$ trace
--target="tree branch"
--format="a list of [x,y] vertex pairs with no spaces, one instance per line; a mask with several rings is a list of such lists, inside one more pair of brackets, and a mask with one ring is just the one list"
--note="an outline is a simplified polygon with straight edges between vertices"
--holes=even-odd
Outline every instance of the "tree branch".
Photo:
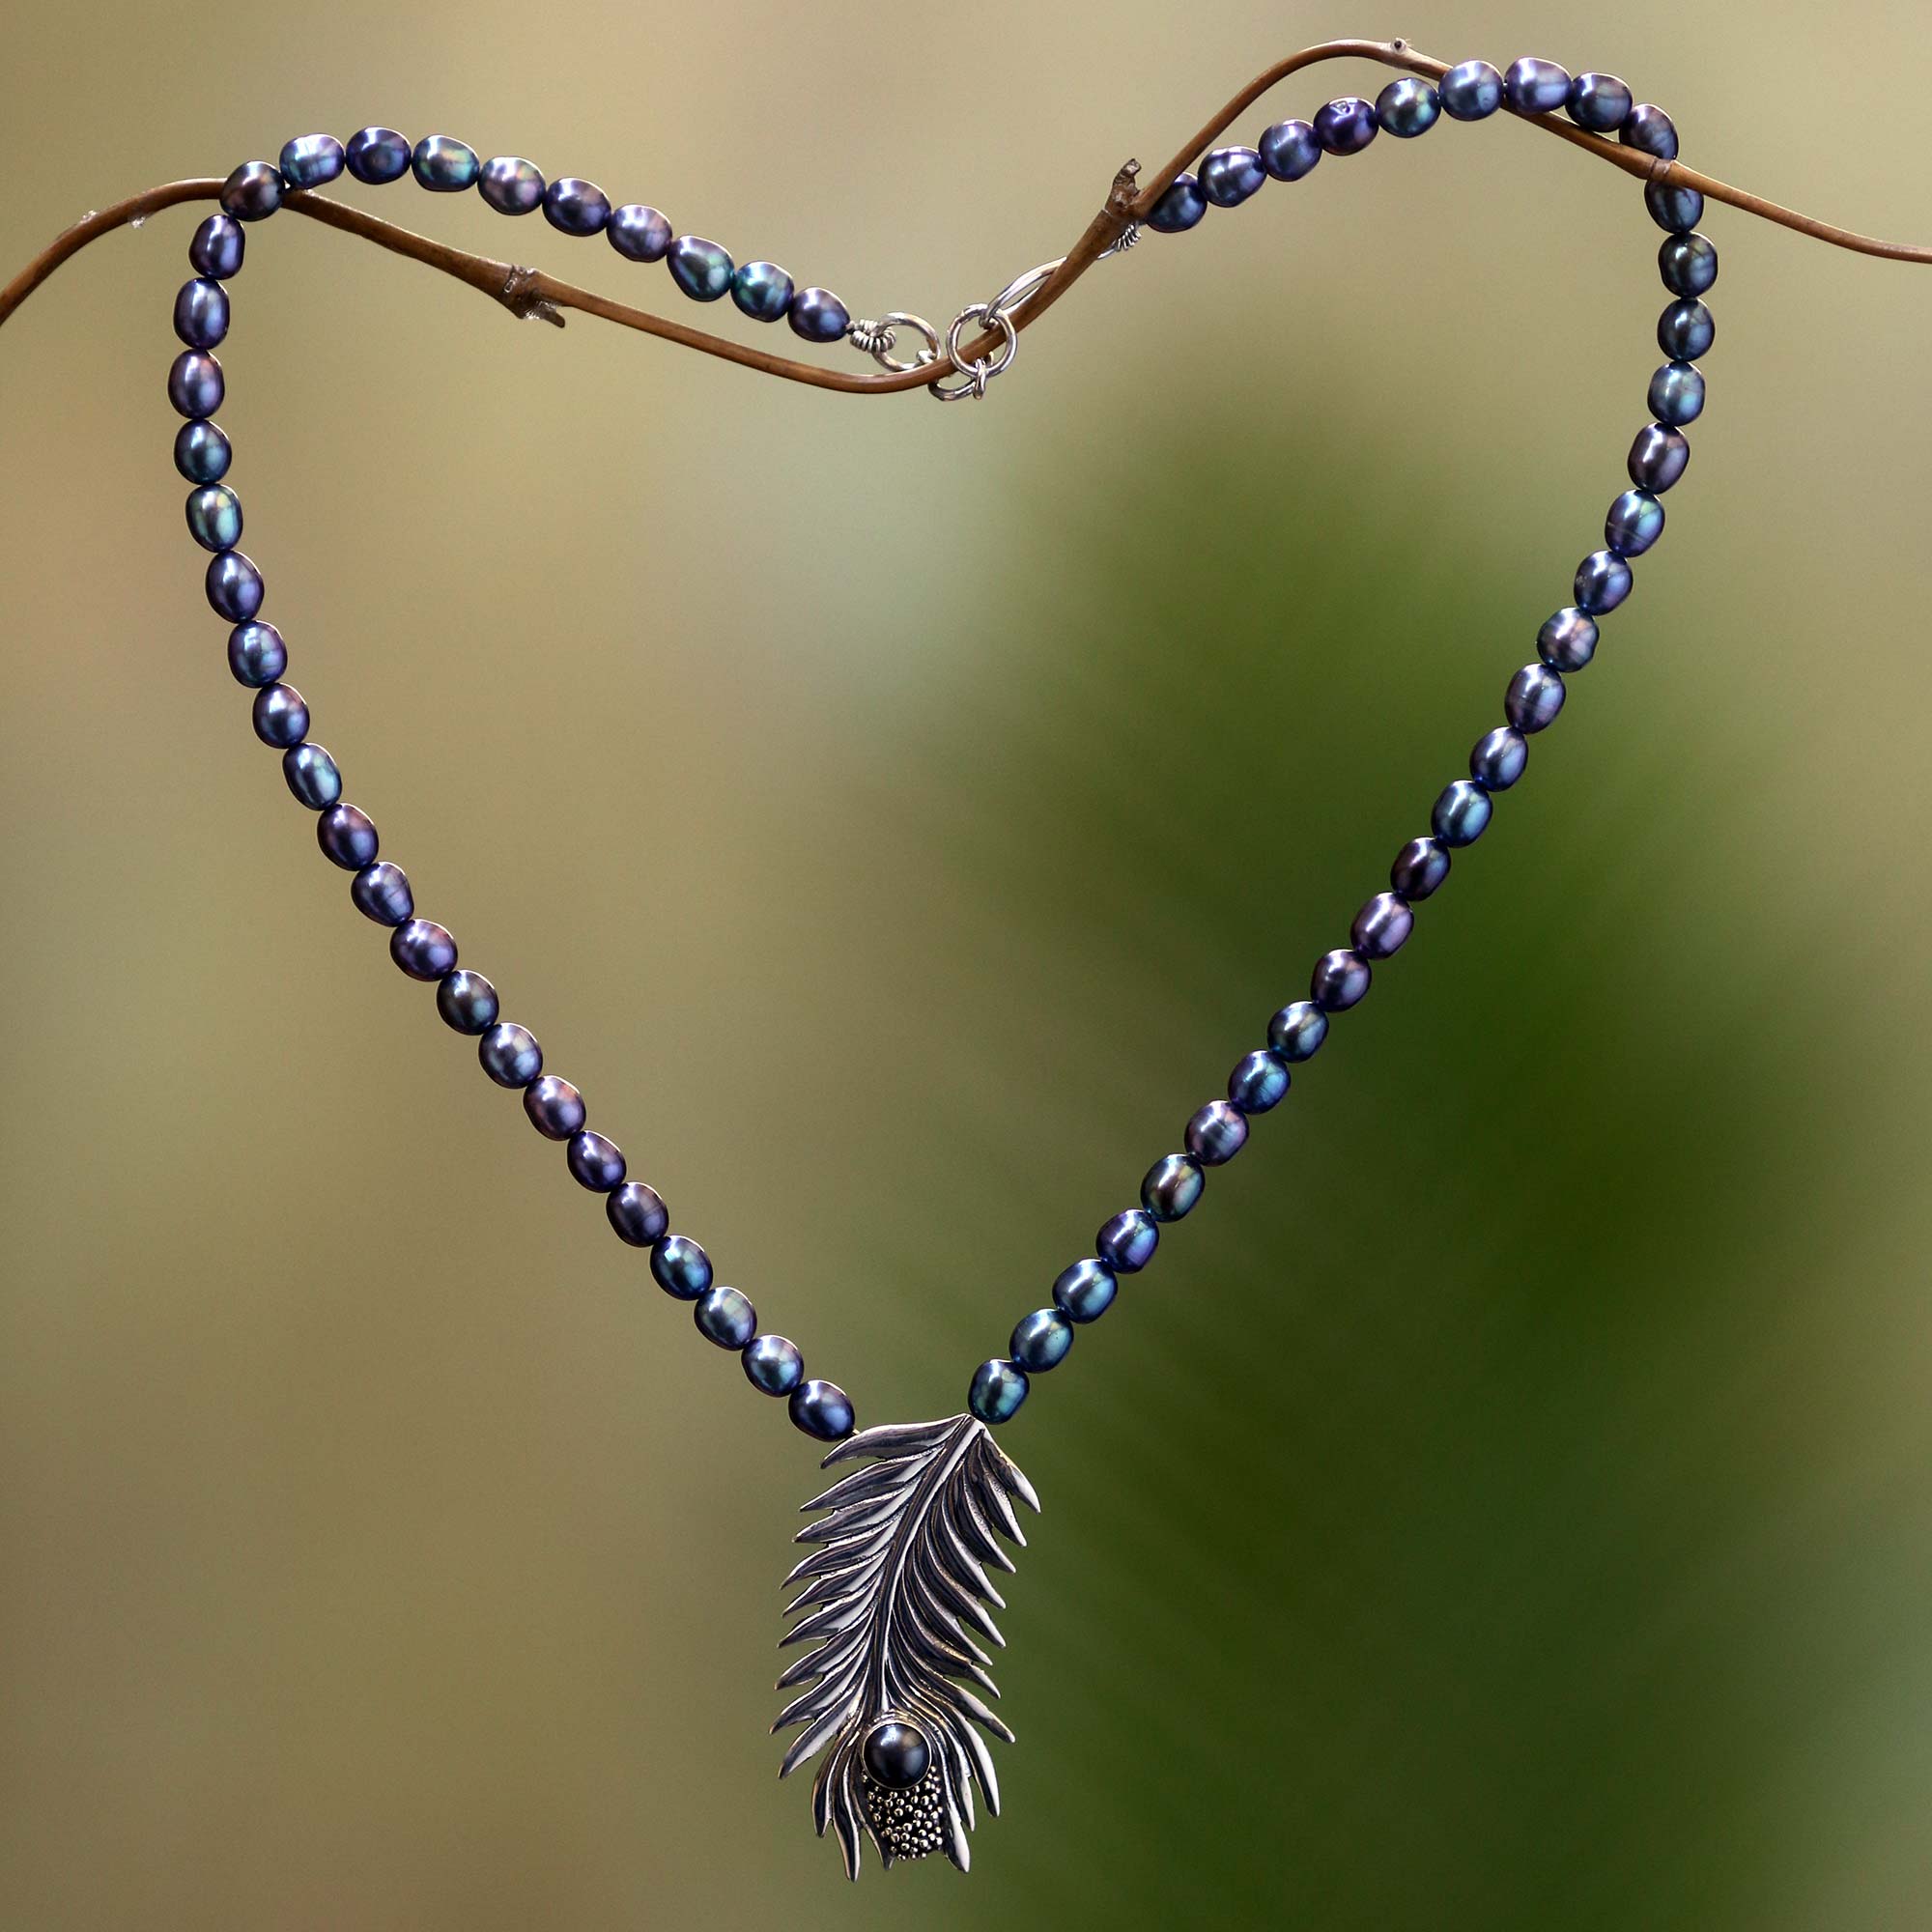
[[[538,316],[561,326],[565,309],[579,311],[782,379],[847,394],[889,394],[919,388],[947,368],[943,361],[901,372],[850,373],[772,354],[606,298],[537,270],[456,249],[312,192],[288,193],[283,209],[354,235],[460,279],[523,316]],[[1131,222],[1144,219],[1166,188],[1265,93],[1293,72],[1334,59],[1363,59],[1438,80],[1450,65],[1421,54],[1402,41],[1337,40],[1308,47],[1266,70],[1236,94],[1159,172],[1140,181],[1126,168],[1117,176],[1107,200],[1038,291],[1009,317],[1016,330],[1037,322],[1120,238]],[[1893,260],[1932,264],[1932,247],[1889,242],[1847,231],[1729,185],[1677,161],[1664,162],[1584,130],[1553,116],[1518,117],[1638,179],[1695,189],[1707,197],[1844,249]],[[97,238],[182,202],[218,199],[223,182],[209,177],[165,184],[91,214],[57,238],[0,291],[0,326],[65,262]],[[963,363],[998,356],[1003,336],[989,329],[960,352]]]

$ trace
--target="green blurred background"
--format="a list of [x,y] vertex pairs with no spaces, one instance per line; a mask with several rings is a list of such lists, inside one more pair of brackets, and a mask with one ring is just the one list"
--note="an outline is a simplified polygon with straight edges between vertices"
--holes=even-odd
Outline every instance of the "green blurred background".
[[[1712,400],[1662,543],[1519,791],[1282,1111],[1004,1436],[1047,1503],[1009,1597],[1004,1820],[980,1829],[970,1881],[935,1863],[847,1887],[767,1739],[781,1576],[812,1456],[661,1293],[349,905],[228,679],[169,460],[168,308],[196,210],[96,245],[0,334],[5,1083],[0,1137],[0,1921],[23,1928],[551,1928],[895,1925],[1886,1928],[1932,1923],[1932,1359],[1926,1319],[1932,678],[1924,630],[1932,276],[1834,253],[1719,209]],[[978,409],[823,397],[600,326],[519,327],[459,286],[294,218],[252,233],[226,363],[247,534],[325,742],[418,890],[719,1264],[875,1421],[941,1413],[1307,976],[1484,727],[1615,492],[1654,362],[1656,235],[1631,183],[1515,126],[1440,127],[1096,270]],[[898,19],[818,6],[398,9],[356,0],[326,11],[20,10],[8,25],[6,270],[92,204],[373,119],[534,156],[880,308],[947,314],[1069,243],[1125,155],[1155,162],[1249,71],[1324,34],[1404,32],[1434,53],[1607,67],[1674,111],[1693,163],[1877,233],[1932,239],[1921,133],[1899,90],[1932,56],[1918,6],[1719,8],[1027,6]],[[402,185],[348,199],[689,316],[661,273]],[[1238,131],[1369,82],[1339,67],[1290,83]]]

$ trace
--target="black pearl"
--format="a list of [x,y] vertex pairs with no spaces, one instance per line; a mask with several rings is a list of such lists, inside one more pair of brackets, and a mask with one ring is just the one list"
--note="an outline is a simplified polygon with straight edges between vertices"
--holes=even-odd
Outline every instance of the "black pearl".
[[1711,312],[1700,300],[1681,299],[1667,307],[1660,317],[1657,333],[1660,348],[1673,360],[1690,361],[1707,352],[1714,340],[1715,327]]
[[239,541],[242,531],[242,513],[239,498],[232,490],[221,484],[201,485],[185,498],[185,513],[188,529],[195,542],[208,551],[216,553],[232,550]]
[[1231,1071],[1228,1083],[1228,1097],[1242,1113],[1251,1116],[1271,1111],[1289,1093],[1292,1081],[1291,1068],[1287,1057],[1271,1049],[1251,1051],[1241,1059]]
[[602,232],[611,217],[611,205],[602,189],[592,183],[579,178],[565,177],[551,183],[544,192],[543,205],[546,219],[560,232],[577,237],[588,237]]
[[1318,962],[1311,978],[1311,999],[1321,1009],[1331,1013],[1347,1009],[1359,1003],[1369,990],[1372,975],[1368,962],[1351,950],[1338,949],[1325,954]]
[[544,204],[547,185],[543,174],[528,160],[519,156],[498,156],[484,162],[478,174],[478,192],[483,201],[496,212],[510,216],[527,215]]
[[492,1080],[500,1086],[511,1089],[526,1088],[540,1075],[543,1060],[541,1048],[533,1036],[521,1025],[499,1022],[490,1027],[479,1039],[478,1053],[479,1063]]
[[412,149],[407,137],[391,128],[372,125],[359,130],[345,144],[345,158],[348,172],[356,179],[369,185],[383,185],[399,179],[411,166]]
[[1572,77],[1566,70],[1552,61],[1525,56],[1512,63],[1504,77],[1505,98],[1512,110],[1524,115],[1552,113],[1568,104],[1572,90]]
[[713,1270],[705,1250],[690,1237],[678,1235],[666,1235],[653,1245],[650,1256],[650,1266],[653,1277],[666,1292],[680,1299],[696,1299],[712,1284]]
[[1371,102],[1358,97],[1342,97],[1329,101],[1317,111],[1313,123],[1317,137],[1324,151],[1339,156],[1348,156],[1362,152],[1376,137],[1379,128]]
[[983,1363],[976,1370],[969,1386],[969,1407],[974,1415],[990,1426],[997,1426],[1010,1419],[1024,1403],[1030,1388],[1027,1373],[1011,1360],[994,1359]]
[[1513,726],[1494,728],[1483,737],[1471,751],[1470,773],[1473,780],[1491,792],[1508,789],[1518,781],[1526,766],[1527,746],[1523,734]]
[[1672,361],[1655,372],[1649,386],[1647,401],[1652,413],[1665,423],[1681,427],[1696,419],[1704,408],[1706,385],[1702,372],[1690,362]]
[[1097,1257],[1118,1274],[1138,1272],[1151,1260],[1158,1241],[1158,1228],[1151,1216],[1142,1209],[1129,1209],[1111,1217],[1098,1231],[1095,1241]]
[[1219,1166],[1229,1161],[1240,1151],[1248,1136],[1247,1118],[1229,1102],[1217,1100],[1203,1106],[1188,1121],[1183,1137],[1187,1151],[1206,1166]]
[[841,338],[850,325],[851,317],[846,305],[829,290],[817,287],[808,287],[797,291],[787,313],[788,326],[804,340],[822,344],[835,342]]
[[1171,1154],[1156,1162],[1144,1177],[1140,1191],[1141,1206],[1157,1221],[1166,1224],[1183,1218],[1197,1203],[1202,1193],[1205,1180],[1201,1162],[1190,1154]]
[[1577,607],[1588,615],[1599,616],[1620,606],[1630,594],[1634,580],[1628,561],[1606,549],[1591,553],[1578,567],[1573,587]]
[[1068,1318],[1059,1308],[1044,1308],[1029,1314],[1016,1324],[1009,1340],[1009,1356],[1019,1367],[1030,1374],[1048,1372],[1063,1360],[1070,1349],[1075,1330]]
[[238,220],[251,223],[270,216],[281,205],[285,185],[279,173],[267,162],[258,160],[245,163],[235,169],[225,182],[218,198],[222,211]]
[[777,1397],[789,1395],[799,1384],[803,1375],[802,1351],[788,1338],[774,1334],[758,1335],[745,1347],[741,1358],[747,1378],[760,1392]]
[[[623,1182],[626,1175],[626,1163],[620,1149],[605,1135],[586,1129],[571,1135],[566,1151],[567,1164],[572,1177],[589,1191],[610,1194]],[[753,1329],[748,1327],[745,1337],[748,1341]],[[742,1347],[742,1341],[732,1346]]]
[[750,1298],[737,1289],[720,1285],[707,1290],[694,1305],[694,1320],[699,1333],[719,1347],[741,1352],[756,1334],[756,1312]]
[[293,138],[286,143],[280,153],[278,171],[289,187],[295,189],[308,189],[323,185],[339,177],[345,165],[345,152],[341,142],[328,134],[311,134]]
[[835,1384],[821,1379],[810,1379],[798,1386],[789,1397],[788,1411],[793,1424],[803,1432],[820,1440],[833,1441],[841,1440],[852,1433],[855,1421],[853,1406],[843,1391]]
[[318,843],[324,854],[333,863],[347,870],[359,871],[374,862],[378,854],[379,838],[376,827],[367,815],[352,804],[339,803],[322,812],[317,823]]
[[433,133],[420,139],[412,151],[411,167],[418,183],[427,189],[438,192],[461,192],[476,184],[480,169],[479,159],[473,149],[453,137]]
[[174,459],[179,472],[191,483],[204,484],[218,481],[229,469],[233,451],[225,434],[217,425],[200,418],[184,422],[175,439]]
[[1259,138],[1257,150],[1264,166],[1274,179],[1285,182],[1296,181],[1310,173],[1320,161],[1322,151],[1312,125],[1304,120],[1291,119],[1270,126]]
[[1443,111],[1457,121],[1469,122],[1482,120],[1496,112],[1503,99],[1503,79],[1499,71],[1488,61],[1471,60],[1456,64],[1442,78],[1437,88]]
[[1265,185],[1268,175],[1258,150],[1245,146],[1228,146],[1211,151],[1200,163],[1199,182],[1204,197],[1217,206],[1227,208],[1238,206]]
[[424,981],[437,981],[455,968],[458,954],[456,943],[446,928],[435,923],[412,917],[393,928],[389,945],[392,961],[409,977]]
[[446,975],[439,984],[436,999],[440,1015],[451,1029],[465,1035],[480,1035],[495,1023],[500,1009],[495,986],[484,976],[467,969],[459,969]]
[[1292,1063],[1300,1063],[1312,1058],[1326,1037],[1329,1024],[1327,1014],[1312,1001],[1291,1003],[1277,1011],[1269,1021],[1268,1037],[1270,1047]]
[[1663,508],[1656,497],[1647,490],[1634,489],[1621,494],[1611,504],[1605,523],[1605,543],[1615,553],[1627,558],[1638,555],[1650,549],[1662,534],[1665,520]]
[[233,217],[217,213],[207,216],[197,228],[191,240],[188,251],[190,265],[198,275],[223,281],[239,272],[243,263],[245,248],[245,230]]
[[287,653],[284,641],[274,625],[252,622],[239,625],[231,632],[227,649],[229,667],[237,681],[246,687],[261,687],[276,680],[287,667]]
[[178,292],[173,310],[173,327],[179,339],[190,349],[213,350],[225,338],[230,323],[229,296],[218,280],[202,277],[185,282]]
[[386,861],[379,861],[361,867],[352,880],[351,891],[352,901],[367,918],[384,926],[396,927],[412,918],[414,909],[412,892],[407,875],[402,868]]
[[1634,485],[1657,494],[1668,491],[1682,475],[1688,464],[1690,453],[1688,439],[1679,431],[1660,422],[1653,422],[1640,431],[1633,442],[1627,461],[1627,469]]
[[1374,105],[1378,122],[1382,130],[1397,138],[1413,138],[1425,132],[1436,123],[1440,109],[1440,99],[1435,89],[1421,78],[1409,76],[1391,82],[1380,91]]
[[573,1085],[557,1076],[543,1074],[524,1089],[524,1109],[532,1125],[547,1138],[565,1141],[579,1131],[584,1123],[586,1109],[580,1093]]
[[670,223],[659,210],[646,205],[630,204],[615,208],[606,229],[607,238],[613,248],[628,259],[643,263],[660,261],[669,249],[673,235]]
[[1627,84],[1614,75],[1590,71],[1577,75],[1573,83],[1568,109],[1574,122],[1590,131],[1601,134],[1614,133],[1620,128],[1632,110],[1634,98]]
[[259,690],[252,703],[252,723],[257,735],[265,744],[278,749],[298,745],[305,738],[310,721],[309,710],[299,692],[291,686],[277,682]]
[[1619,139],[1624,145],[1664,160],[1675,159],[1679,151],[1679,143],[1674,125],[1667,113],[1654,105],[1645,102],[1634,107],[1626,118],[1619,131]]
[[290,791],[298,803],[312,810],[320,810],[337,802],[341,795],[342,781],[339,767],[327,750],[309,741],[286,751],[283,759],[283,773]]
[[214,613],[232,623],[243,624],[257,616],[265,596],[265,585],[260,571],[245,554],[229,549],[212,557],[205,574],[205,594]]
[[1704,214],[1704,196],[1694,188],[1652,182],[1644,190],[1645,206],[1652,218],[1660,227],[1676,234],[1687,233],[1694,229]]
[[1718,251],[1706,237],[1698,233],[1674,233],[1666,236],[1660,245],[1658,257],[1660,275],[1665,287],[1674,295],[1690,298],[1703,296],[1716,282],[1719,268]]
[[668,1231],[668,1213],[664,1202],[654,1189],[642,1182],[626,1181],[611,1192],[607,1203],[607,1216],[614,1232],[630,1245],[650,1248]]
[[1598,627],[1592,618],[1575,607],[1567,607],[1553,613],[1539,629],[1537,639],[1538,655],[1544,662],[1560,670],[1569,671],[1582,668],[1593,658],[1599,639]]
[[1568,693],[1560,673],[1538,660],[1521,668],[1512,678],[1505,694],[1505,713],[1516,731],[1531,735],[1548,727],[1560,712]]
[[1118,1291],[1118,1280],[1114,1270],[1098,1259],[1088,1259],[1070,1265],[1056,1278],[1052,1291],[1053,1300],[1074,1322],[1087,1323],[1098,1319],[1112,1303]]
[[1432,837],[1409,840],[1401,850],[1391,867],[1390,878],[1393,889],[1411,903],[1426,899],[1434,894],[1447,878],[1451,868],[1451,852],[1441,841]]
[[693,299],[707,302],[719,299],[728,293],[734,270],[732,258],[719,243],[689,234],[673,240],[666,258],[671,276],[681,291]]
[[1473,843],[1488,826],[1493,810],[1489,792],[1472,781],[1463,780],[1451,782],[1439,796],[1432,811],[1432,829],[1436,838],[1448,847],[1459,848]]
[[794,285],[788,273],[775,264],[761,261],[743,265],[734,270],[731,289],[733,301],[742,313],[759,322],[774,323],[783,318],[793,299]]
[[171,363],[167,391],[171,404],[183,417],[203,418],[213,415],[223,400],[224,384],[220,364],[213,355],[199,351],[184,350]]
[[1156,200],[1147,216],[1147,225],[1158,233],[1178,233],[1190,229],[1202,219],[1208,203],[1194,174],[1183,172],[1175,179]]
[[864,1740],[863,1754],[867,1774],[877,1783],[899,1790],[914,1785],[925,1775],[930,1763],[930,1748],[917,1726],[897,1719],[889,1719],[876,1724]]
[[1392,892],[1376,895],[1361,907],[1351,924],[1350,938],[1353,950],[1370,961],[1391,956],[1405,945],[1412,933],[1414,922],[1411,906],[1401,895]]

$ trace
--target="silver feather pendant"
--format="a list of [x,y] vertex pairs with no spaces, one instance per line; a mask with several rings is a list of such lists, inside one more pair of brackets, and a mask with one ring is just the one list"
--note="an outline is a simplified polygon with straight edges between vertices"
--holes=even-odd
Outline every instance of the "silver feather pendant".
[[978,1638],[1005,1647],[984,1606],[1006,1607],[986,1569],[1014,1570],[1000,1538],[1025,1546],[1012,1502],[1040,1510],[1034,1489],[976,1417],[962,1414],[930,1423],[874,1427],[836,1444],[821,1465],[870,1458],[802,1509],[826,1513],[795,1538],[815,1547],[784,1580],[804,1586],[785,1613],[802,1613],[780,1645],[817,1644],[781,1674],[778,1689],[812,1684],[781,1714],[772,1731],[804,1725],[781,1763],[781,1778],[823,1750],[811,1796],[816,1831],[837,1835],[849,1879],[858,1877],[863,1840],[869,1835],[886,1865],[941,1851],[965,1871],[978,1784],[992,1816],[999,1813],[998,1780],[981,1730],[1008,1743],[1014,1735],[968,1685],[999,1697]]

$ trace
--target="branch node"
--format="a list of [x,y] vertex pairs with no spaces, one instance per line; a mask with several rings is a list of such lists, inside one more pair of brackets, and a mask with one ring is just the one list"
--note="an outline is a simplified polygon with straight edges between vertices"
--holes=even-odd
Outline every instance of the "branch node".
[[512,265],[497,297],[520,320],[540,319],[561,328],[565,326],[565,317],[557,306],[539,293],[540,272],[527,267]]

